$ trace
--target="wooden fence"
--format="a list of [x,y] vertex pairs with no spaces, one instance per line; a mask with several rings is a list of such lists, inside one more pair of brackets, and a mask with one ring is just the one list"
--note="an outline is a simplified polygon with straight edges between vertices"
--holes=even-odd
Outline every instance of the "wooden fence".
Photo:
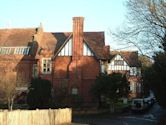
[[58,109],[40,110],[17,110],[11,111],[3,110],[5,111],[0,111],[0,125],[58,125],[62,124],[71,123],[72,116],[72,112],[71,109],[67,108],[63,109]]

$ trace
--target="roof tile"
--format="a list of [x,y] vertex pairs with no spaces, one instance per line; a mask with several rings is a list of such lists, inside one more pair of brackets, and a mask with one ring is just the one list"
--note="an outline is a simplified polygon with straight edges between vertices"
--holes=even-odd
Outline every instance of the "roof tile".
[[0,29],[0,46],[8,46],[6,47],[13,46],[27,46],[29,42],[32,42],[33,36],[36,32],[36,29],[34,28],[29,28],[27,29]]

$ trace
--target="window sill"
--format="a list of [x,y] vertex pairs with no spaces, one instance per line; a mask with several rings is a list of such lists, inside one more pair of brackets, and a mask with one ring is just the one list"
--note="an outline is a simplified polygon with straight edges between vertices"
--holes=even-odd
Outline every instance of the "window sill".
[[47,75],[51,74],[51,72],[47,73],[42,72],[43,75]]

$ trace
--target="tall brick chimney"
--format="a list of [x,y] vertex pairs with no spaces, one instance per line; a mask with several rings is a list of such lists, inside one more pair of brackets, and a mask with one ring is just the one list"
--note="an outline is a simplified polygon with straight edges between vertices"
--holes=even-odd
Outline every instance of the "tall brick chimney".
[[84,18],[82,17],[73,17],[73,51],[72,49],[73,60],[79,60],[80,58],[83,54],[83,26]]
[[69,88],[71,88],[70,91],[71,91],[73,86],[77,86],[76,87],[78,90],[80,94],[81,88],[82,78],[81,57],[83,54],[83,24],[84,18],[82,17],[73,17],[73,37],[72,54],[72,58],[71,62],[69,66]]

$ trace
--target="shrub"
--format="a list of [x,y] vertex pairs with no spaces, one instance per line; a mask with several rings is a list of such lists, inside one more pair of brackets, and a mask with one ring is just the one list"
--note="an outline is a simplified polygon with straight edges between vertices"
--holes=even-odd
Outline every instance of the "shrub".
[[49,108],[51,100],[51,82],[48,80],[43,79],[39,78],[35,78],[37,79],[32,79],[31,84],[29,88],[28,96],[27,97],[27,102],[30,108],[30,109],[34,109],[38,108],[41,109],[45,108]]

